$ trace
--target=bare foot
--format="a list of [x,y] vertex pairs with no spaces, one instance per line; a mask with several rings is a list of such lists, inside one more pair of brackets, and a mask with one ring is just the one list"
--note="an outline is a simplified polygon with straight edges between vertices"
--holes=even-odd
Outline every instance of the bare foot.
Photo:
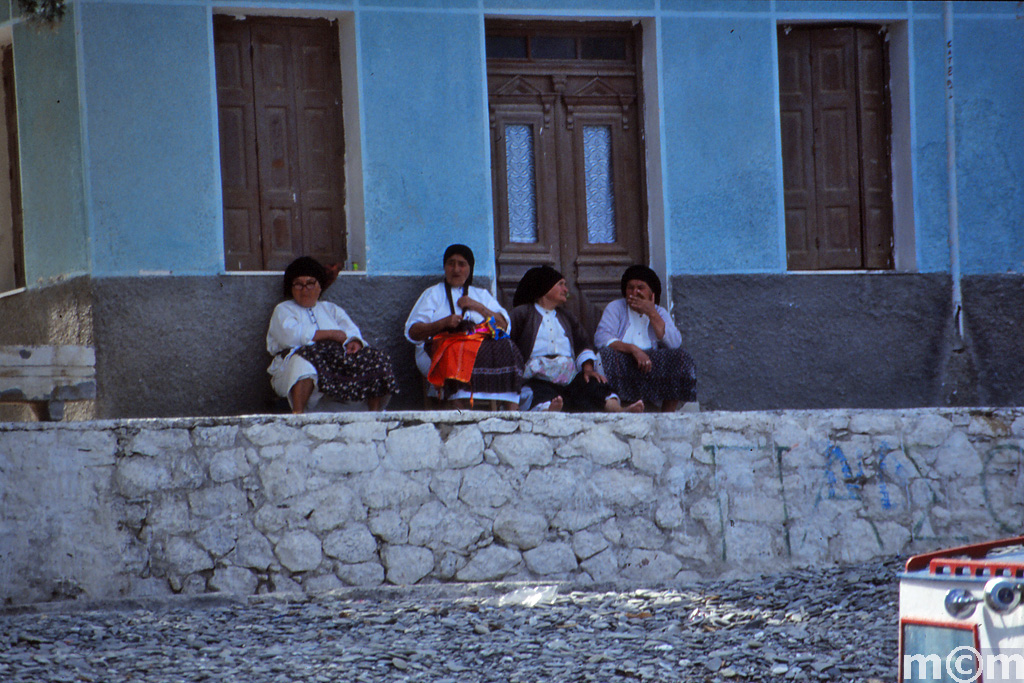
[[638,400],[638,401],[625,407],[622,412],[636,413],[640,413],[644,412],[644,404],[642,400]]
[[558,396],[552,399],[547,409],[545,409],[549,412],[560,412],[563,406],[563,400],[561,396]]

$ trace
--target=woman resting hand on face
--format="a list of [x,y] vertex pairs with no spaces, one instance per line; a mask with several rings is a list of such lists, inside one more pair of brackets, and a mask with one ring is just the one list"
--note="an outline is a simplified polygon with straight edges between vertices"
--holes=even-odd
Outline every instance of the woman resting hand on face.
[[562,274],[548,266],[540,266],[528,270],[517,287],[512,315],[513,338],[526,360],[525,384],[533,393],[529,409],[574,412],[643,412],[644,402],[636,401],[624,407],[606,379],[594,367],[595,355],[585,330],[573,316],[562,308],[568,297],[568,288]]
[[432,385],[431,389],[442,401],[448,401],[456,408],[469,408],[472,400],[495,400],[508,410],[518,409],[519,394],[522,383],[523,360],[517,348],[508,338],[509,315],[489,291],[472,285],[475,260],[472,250],[465,245],[453,244],[446,249],[443,259],[444,280],[422,292],[405,323],[406,338],[416,345],[416,366]]
[[324,286],[328,283],[329,274],[319,262],[309,257],[300,257],[289,265],[284,274],[284,301],[276,306],[272,315],[267,336],[267,348],[274,358],[268,370],[273,388],[278,395],[288,398],[293,413],[301,413],[317,404],[324,395],[338,402],[366,401],[370,410],[382,410],[389,395],[395,391],[396,383],[389,357],[385,352],[367,345],[358,328],[342,308],[332,303],[319,300]]
[[667,310],[660,306],[661,284],[655,272],[642,264],[626,268],[621,281],[622,298],[611,302],[606,306],[595,335],[595,343],[599,349],[603,368],[611,385],[624,401],[642,400],[647,407],[660,406],[663,412],[674,412],[681,402],[695,401],[696,379],[694,361],[682,347],[682,337]]

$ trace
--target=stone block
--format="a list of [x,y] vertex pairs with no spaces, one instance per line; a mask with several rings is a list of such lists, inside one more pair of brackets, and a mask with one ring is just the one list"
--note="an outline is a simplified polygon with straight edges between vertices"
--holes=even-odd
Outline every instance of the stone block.
[[585,427],[584,422],[580,419],[563,414],[526,413],[521,417],[529,419],[532,426],[532,430],[534,434],[552,437],[562,437],[574,435],[584,431]]
[[397,511],[392,509],[386,509],[372,513],[369,517],[368,526],[372,533],[380,538],[386,543],[394,545],[405,545],[408,541],[408,526]]
[[434,548],[448,547],[458,550],[467,550],[486,536],[487,530],[464,508],[449,509],[436,500],[422,506],[409,522],[409,544]]
[[576,556],[569,544],[560,542],[545,543],[524,552],[523,557],[528,568],[535,574],[543,576],[577,571],[578,566]]
[[897,418],[891,412],[873,411],[865,411],[863,412],[858,412],[850,416],[850,431],[856,433],[872,435],[891,434],[897,432]]
[[492,417],[482,420],[479,424],[479,430],[486,433],[511,433],[516,432],[519,428],[519,422],[518,418],[510,419],[502,417]]
[[979,476],[982,472],[983,466],[981,457],[967,436],[962,431],[951,432],[943,444],[935,452],[935,470],[941,477],[953,480]]
[[115,472],[115,481],[118,489],[128,499],[139,498],[171,487],[172,477],[170,472],[164,461],[148,458],[134,457],[119,460]]
[[649,518],[639,517],[617,518],[617,524],[621,534],[620,542],[624,547],[655,550],[663,547],[667,543],[667,538]]
[[235,425],[199,426],[192,430],[192,443],[199,448],[221,451],[230,449],[237,445],[237,439],[239,432],[239,427]]
[[216,452],[210,457],[209,471],[211,480],[216,483],[222,483],[245,477],[251,473],[252,469],[248,462],[244,448],[232,448],[232,449]]
[[385,575],[385,571],[382,565],[378,562],[367,562],[353,565],[339,564],[335,565],[335,574],[341,581],[350,586],[377,586],[384,582]]
[[163,536],[180,534],[191,529],[188,504],[184,500],[174,497],[165,495],[161,501],[153,507],[146,520],[146,531],[153,536]]
[[377,444],[373,442],[329,442],[316,447],[313,452],[312,459],[315,467],[321,471],[332,474],[347,474],[372,471],[378,467],[381,461]]
[[273,534],[281,530],[286,526],[293,515],[292,510],[285,506],[268,503],[261,506],[256,512],[254,519],[254,526],[263,533]]
[[336,530],[329,534],[323,543],[323,549],[326,555],[348,564],[355,564],[369,562],[377,558],[377,541],[366,525],[358,524],[353,524],[342,529]]
[[300,572],[311,571],[317,568],[323,559],[323,552],[321,543],[318,537],[307,530],[287,531],[275,547],[275,554],[282,565],[291,572]]
[[408,504],[420,504],[430,499],[431,495],[427,485],[412,479],[405,474],[379,469],[354,481],[354,485],[361,493],[363,503],[369,508],[374,509],[398,507]]
[[654,416],[650,414],[622,414],[614,417],[612,423],[614,432],[628,439],[647,439],[654,431],[653,426]]
[[[473,426],[465,426],[454,431],[445,442],[443,463],[446,468],[459,469],[479,464],[483,461],[484,441],[480,428]],[[503,419],[501,424],[508,424]]]
[[518,470],[525,470],[532,466],[544,467],[550,464],[553,458],[553,449],[549,440],[536,434],[502,434],[495,437],[490,448],[497,454],[501,462],[506,465]]
[[542,515],[533,512],[510,508],[506,508],[498,512],[493,523],[493,532],[495,536],[510,545],[525,550],[536,547],[544,541],[547,535],[548,527],[547,519]]
[[596,464],[603,466],[613,465],[626,460],[630,457],[630,449],[628,444],[624,442],[606,426],[600,425],[584,432],[557,449],[557,454],[562,458],[584,456]]
[[621,579],[618,560],[614,549],[608,548],[582,562],[580,566],[591,578],[594,582],[609,582]]
[[862,562],[870,560],[882,554],[883,550],[880,538],[871,523],[863,519],[852,519],[841,527],[834,539],[834,544],[830,544],[830,551],[835,561],[850,563]]
[[311,528],[318,531],[327,531],[344,525],[349,522],[365,519],[366,511],[351,488],[343,482],[338,482],[287,501],[290,507],[298,517],[308,520]]
[[657,476],[663,471],[667,461],[667,456],[659,447],[650,442],[637,439],[632,439],[629,444],[630,454],[630,461],[633,467],[642,473]]
[[653,502],[655,495],[653,480],[649,476],[635,474],[622,470],[605,470],[597,471],[589,482],[592,489],[600,499],[610,505],[629,507],[642,503]]
[[925,413],[914,424],[907,441],[908,445],[915,446],[929,446],[934,447],[942,445],[946,440],[953,429],[953,424],[943,416],[932,413]]
[[613,516],[614,512],[611,508],[603,505],[598,505],[585,509],[574,507],[557,511],[551,522],[551,526],[556,529],[574,532],[591,527],[604,521]]
[[192,492],[188,495],[190,511],[197,517],[209,519],[229,515],[240,515],[248,512],[248,499],[245,493],[232,484],[223,484],[218,486],[209,487]]
[[786,518],[785,503],[775,490],[770,494],[759,492],[740,491],[734,493],[730,496],[729,517],[734,520],[780,524],[784,522]]
[[268,499],[274,502],[281,502],[307,491],[313,478],[308,456],[304,454],[290,454],[261,464],[260,477],[263,489]]
[[626,553],[620,575],[627,580],[645,583],[661,583],[671,581],[682,568],[682,564],[679,559],[667,552],[650,550],[634,550]]
[[253,531],[241,534],[235,544],[233,559],[234,565],[265,571],[274,563],[274,555],[270,542],[262,535]]
[[769,566],[785,557],[785,529],[780,525],[775,525],[746,522],[734,522],[730,520],[725,527],[725,558],[732,566]]
[[384,459],[385,466],[390,469],[401,471],[430,470],[439,467],[441,460],[441,440],[436,428],[430,424],[405,427],[392,430],[385,440],[386,452]]
[[395,546],[386,545],[382,552],[383,564],[386,570],[386,580],[390,583],[398,585],[409,585],[414,584],[427,575],[433,570],[434,564],[433,554],[429,549],[410,545]]
[[498,468],[487,464],[482,464],[465,470],[458,497],[470,507],[500,507],[512,499],[513,492],[512,487],[505,479]]
[[672,498],[659,501],[655,510],[655,522],[659,528],[667,530],[678,528],[685,522],[685,515],[678,500]]
[[603,534],[588,530],[584,530],[573,534],[573,551],[579,560],[586,560],[596,555],[609,547],[609,543]]
[[542,511],[599,507],[598,505],[574,505],[581,495],[578,489],[583,489],[586,485],[578,483],[578,475],[568,468],[552,467],[541,469],[533,469],[527,475],[520,489],[520,495],[522,500]]
[[325,593],[343,588],[345,586],[340,579],[332,573],[307,577],[302,581],[302,589],[307,594],[313,595]]
[[250,570],[240,567],[231,566],[227,567],[218,567],[209,581],[209,588],[214,591],[242,595],[250,595],[255,594],[258,584],[258,578]]
[[385,441],[387,435],[388,424],[372,418],[368,420],[362,420],[343,425],[340,431],[339,439],[343,441],[354,442]]
[[320,424],[309,424],[304,426],[302,430],[307,436],[316,441],[332,441],[339,438],[341,431],[341,425],[334,423],[322,423]]
[[502,579],[515,571],[522,561],[522,556],[518,551],[499,545],[491,545],[477,551],[466,565],[456,573],[456,578],[460,581],[488,581]]
[[308,438],[300,429],[275,421],[267,423],[251,425],[243,429],[243,435],[254,445],[260,447],[281,444],[287,444],[308,443]]
[[143,429],[129,439],[125,449],[125,453],[155,457],[179,454],[192,450],[192,443],[187,429]]
[[237,537],[236,525],[228,523],[224,520],[203,526],[195,535],[195,541],[215,558],[223,557],[234,549]]
[[454,506],[458,500],[463,478],[462,472],[457,470],[440,469],[431,473],[429,487],[432,493],[442,502],[448,506]]
[[301,585],[287,576],[282,574],[275,574],[271,576],[273,588],[273,592],[290,594],[297,593],[301,593],[302,589]]
[[181,576],[185,576],[202,570],[214,568],[214,564],[209,554],[201,548],[192,540],[181,537],[172,537],[167,540],[165,546],[165,554],[169,567],[169,572]]

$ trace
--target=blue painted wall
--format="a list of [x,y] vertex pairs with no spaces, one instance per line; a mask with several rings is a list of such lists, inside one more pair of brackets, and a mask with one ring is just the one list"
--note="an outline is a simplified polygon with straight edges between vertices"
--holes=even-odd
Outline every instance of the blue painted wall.
[[[493,228],[482,24],[485,16],[630,18],[653,15],[660,30],[661,131],[665,152],[664,197],[670,274],[785,273],[774,32],[779,21],[907,21],[909,38],[917,270],[948,273],[943,26],[940,3],[682,0],[434,0],[321,0],[281,0],[278,7],[354,12],[357,43],[367,266],[375,274],[437,274],[442,249],[453,240],[467,242],[478,252],[481,275],[492,275]],[[213,274],[224,269],[210,4],[204,0],[149,0],[145,2],[78,2],[55,35],[17,25],[15,39],[22,143],[26,253],[29,281],[84,271],[103,276],[167,270],[178,274]],[[1024,26],[1017,3],[956,3],[958,139],[962,270],[966,274],[1024,272]],[[82,31],[78,45],[71,30],[77,21]],[[9,11],[10,0],[1,0],[0,19]]]
[[88,233],[83,170],[83,159],[74,26],[74,8],[70,8],[64,22],[55,30],[39,30],[21,23],[15,25],[13,31],[20,156],[26,280],[29,285],[43,284],[61,276],[87,272],[90,266],[88,251]]
[[727,272],[771,272],[785,269],[785,255],[780,248],[776,183],[780,173],[777,146],[777,98],[774,88],[774,65],[771,58],[774,24],[766,18],[667,17],[663,20],[662,35],[663,89],[663,117],[667,151],[666,198],[670,209],[668,215],[669,269],[673,274]]
[[[362,12],[359,26],[362,54],[361,72],[364,119],[364,150],[367,262],[370,272],[440,273],[444,247],[453,242],[464,242],[481,255],[493,253],[493,222],[490,171],[486,132],[489,124],[484,95],[483,30],[480,15],[459,13]],[[478,259],[480,274],[493,273],[492,260],[482,256]]]
[[213,273],[223,271],[223,237],[219,167],[216,151],[217,119],[212,97],[211,18],[206,8],[150,4],[89,3],[81,6],[85,94],[93,223],[93,271],[95,275],[137,274],[141,270],[170,271],[176,274]]

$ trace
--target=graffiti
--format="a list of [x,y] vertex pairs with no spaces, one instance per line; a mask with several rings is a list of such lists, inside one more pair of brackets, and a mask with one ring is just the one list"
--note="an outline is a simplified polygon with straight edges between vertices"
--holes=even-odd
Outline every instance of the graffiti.
[[855,464],[852,464],[840,445],[832,443],[826,447],[824,455],[825,461],[823,471],[824,481],[816,497],[815,507],[824,499],[835,500],[855,500],[863,502],[864,486],[870,482],[878,482],[880,504],[884,510],[891,510],[894,506],[891,488],[895,487],[903,491],[905,495],[904,499],[909,500],[910,478],[904,463],[893,457],[893,453],[903,453],[899,449],[891,447],[883,442],[868,454],[857,453]]

